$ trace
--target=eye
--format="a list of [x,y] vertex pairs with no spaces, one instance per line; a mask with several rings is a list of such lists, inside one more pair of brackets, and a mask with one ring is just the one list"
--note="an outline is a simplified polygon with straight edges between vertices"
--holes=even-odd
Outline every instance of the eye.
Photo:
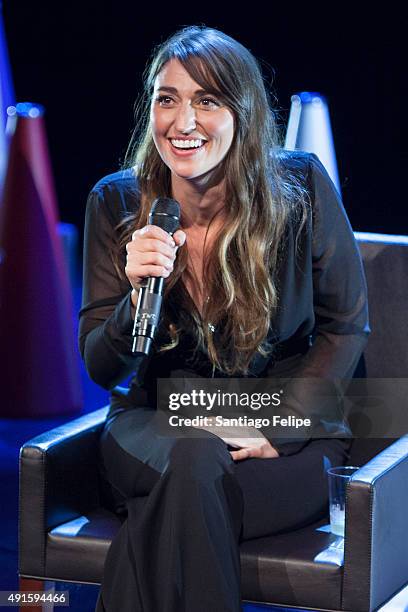
[[155,100],[160,106],[168,106],[173,102],[173,98],[167,95],[160,95],[156,97]]
[[211,108],[220,106],[220,103],[215,99],[208,97],[203,97],[205,98],[201,98],[199,101],[201,105],[207,108]]

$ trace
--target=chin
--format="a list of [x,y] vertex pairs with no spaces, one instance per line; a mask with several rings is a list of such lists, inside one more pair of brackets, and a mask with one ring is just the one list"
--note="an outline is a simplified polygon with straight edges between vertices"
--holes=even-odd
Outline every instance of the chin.
[[175,162],[167,164],[172,174],[180,178],[187,179],[204,179],[208,178],[212,176],[214,169],[218,166],[212,167],[199,168],[197,165],[192,164],[189,166],[186,164],[174,164]]
[[174,167],[170,167],[171,172],[176,176],[183,179],[187,180],[198,179],[203,177],[207,174],[208,170],[203,172],[198,170],[189,169],[191,170],[178,168]]

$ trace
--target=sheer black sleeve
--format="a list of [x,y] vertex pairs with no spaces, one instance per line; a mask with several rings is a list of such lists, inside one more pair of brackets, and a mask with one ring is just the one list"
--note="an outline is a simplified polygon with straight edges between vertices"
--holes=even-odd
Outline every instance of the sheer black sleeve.
[[310,174],[312,190],[313,212],[313,239],[312,254],[314,309],[316,325],[314,342],[304,361],[300,374],[305,376],[314,375],[321,377],[349,379],[353,373],[367,341],[369,333],[367,291],[365,276],[359,250],[349,221],[338,193],[322,164],[315,155],[310,155]]
[[[282,410],[284,414],[311,418],[320,433],[314,437],[324,437],[325,427],[329,436],[337,429],[338,434],[350,435],[346,422],[341,423],[336,417],[343,416],[342,398],[366,344],[369,332],[366,282],[361,259],[351,226],[338,193],[322,164],[315,155],[309,155],[309,182],[311,190],[313,228],[312,245],[313,306],[315,321],[313,344],[301,360],[285,390]],[[284,440],[263,432],[282,454],[286,454]]]
[[114,245],[117,239],[103,190],[95,188],[89,195],[86,209],[84,235],[82,307],[79,314],[79,348],[90,378],[108,391],[131,374],[138,371],[144,358],[135,356],[131,352],[133,321],[131,302],[131,284],[119,277],[114,265],[109,245]]

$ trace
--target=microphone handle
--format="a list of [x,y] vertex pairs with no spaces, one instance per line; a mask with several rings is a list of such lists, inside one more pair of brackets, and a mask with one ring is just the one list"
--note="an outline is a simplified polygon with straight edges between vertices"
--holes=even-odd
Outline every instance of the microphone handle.
[[145,286],[142,286],[139,291],[132,334],[133,336],[132,353],[140,353],[148,356],[159,321],[162,299],[164,281],[164,277],[149,277]]

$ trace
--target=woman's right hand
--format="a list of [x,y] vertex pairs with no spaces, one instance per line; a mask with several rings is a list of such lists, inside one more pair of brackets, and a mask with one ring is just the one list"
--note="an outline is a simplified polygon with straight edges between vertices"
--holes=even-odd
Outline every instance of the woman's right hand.
[[179,229],[172,236],[160,227],[153,225],[147,225],[142,228],[137,230],[133,233],[131,242],[126,244],[126,248],[127,256],[126,260],[125,273],[135,293],[139,289],[141,281],[146,277],[160,277],[167,278],[172,272],[177,249],[185,243],[186,237],[186,233]]

